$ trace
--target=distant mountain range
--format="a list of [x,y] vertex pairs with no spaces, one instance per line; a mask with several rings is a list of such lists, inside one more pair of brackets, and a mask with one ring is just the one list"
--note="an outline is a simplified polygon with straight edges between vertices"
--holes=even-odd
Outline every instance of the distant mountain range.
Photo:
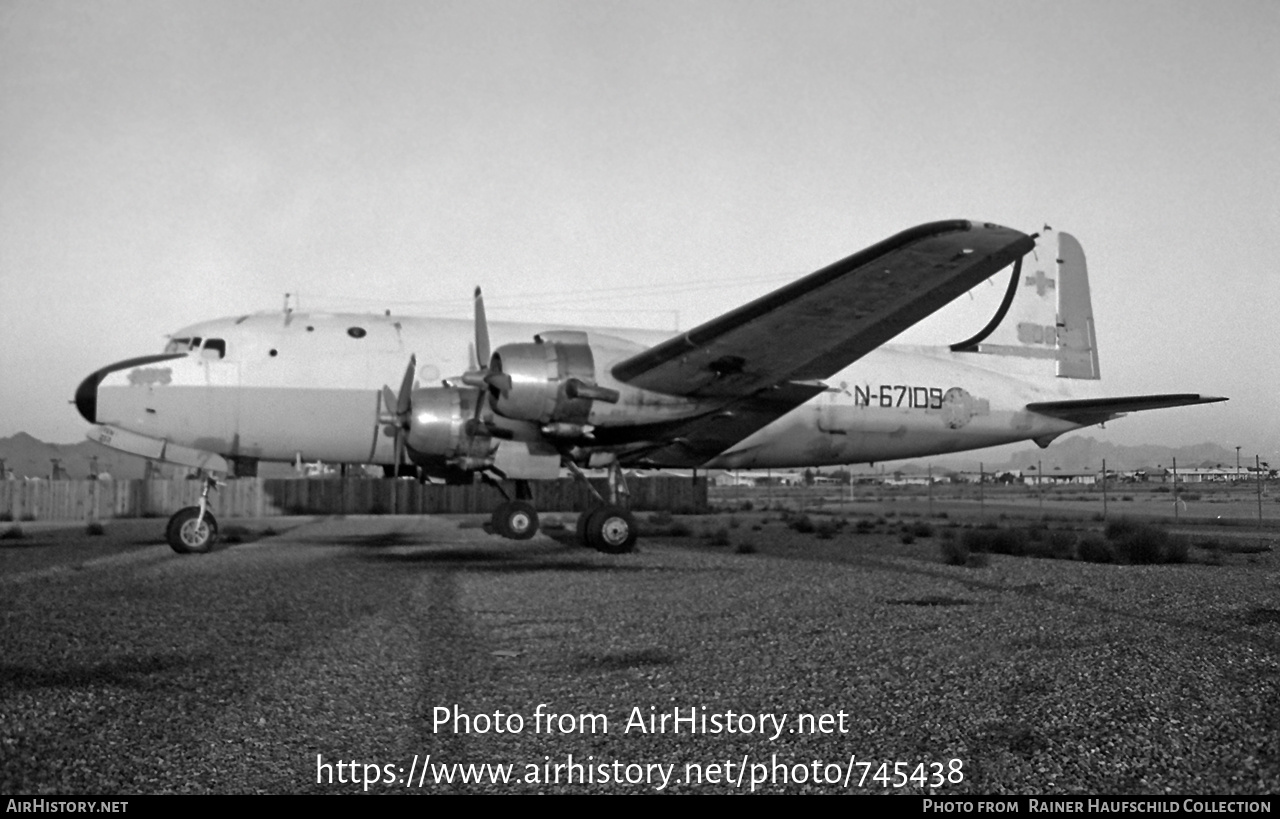
[[[964,471],[977,471],[981,463],[987,471],[1017,471],[1040,465],[1047,472],[1056,468],[1063,471],[1101,470],[1104,458],[1108,470],[1132,470],[1172,466],[1175,458],[1179,467],[1235,466],[1237,453],[1234,448],[1227,448],[1213,442],[1181,447],[1172,447],[1148,444],[1129,446],[1100,441],[1090,436],[1072,435],[1060,439],[1045,449],[1032,446],[1016,451],[1003,463],[979,459],[980,452],[964,453],[945,457],[944,467]],[[925,463],[915,462],[898,468],[904,472],[925,471]],[[1253,464],[1251,454],[1248,464],[1241,462],[1242,466]],[[939,461],[933,461],[937,470]]]
[[51,444],[43,442],[24,432],[8,438],[0,438],[0,457],[6,470],[11,471],[18,478],[49,478],[53,476],[55,458],[69,478],[88,478],[95,458],[98,473],[106,472],[117,478],[142,478],[146,468],[144,459],[109,449],[89,440],[73,444]]

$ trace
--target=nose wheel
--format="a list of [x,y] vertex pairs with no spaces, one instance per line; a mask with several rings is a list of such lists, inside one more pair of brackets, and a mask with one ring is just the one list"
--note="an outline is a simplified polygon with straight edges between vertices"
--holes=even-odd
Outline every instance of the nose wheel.
[[180,554],[196,554],[209,552],[217,537],[218,528],[215,517],[206,511],[202,514],[199,506],[182,508],[170,518],[166,531],[166,539],[173,550]]

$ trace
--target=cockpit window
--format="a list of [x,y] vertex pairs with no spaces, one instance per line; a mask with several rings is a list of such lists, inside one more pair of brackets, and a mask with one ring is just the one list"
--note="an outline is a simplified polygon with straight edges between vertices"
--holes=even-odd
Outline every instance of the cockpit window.
[[163,351],[167,354],[172,353],[185,353],[200,348],[202,339],[200,337],[188,338],[184,337],[182,338],[172,338]]
[[208,360],[220,360],[226,356],[226,345],[224,340],[215,338],[210,338],[205,340],[202,353],[202,357]]

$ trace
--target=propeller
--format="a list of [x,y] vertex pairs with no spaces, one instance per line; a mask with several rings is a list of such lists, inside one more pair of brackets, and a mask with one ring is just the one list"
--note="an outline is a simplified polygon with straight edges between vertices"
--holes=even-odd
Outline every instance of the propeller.
[[381,394],[384,411],[379,415],[379,424],[384,424],[384,432],[389,435],[394,434],[394,463],[397,468],[404,462],[405,443],[410,424],[413,382],[416,369],[416,355],[411,355],[408,366],[402,379],[399,394],[394,393],[389,386],[384,385]]
[[472,368],[461,377],[462,383],[481,389],[481,398],[477,405],[477,418],[483,401],[483,396],[486,387],[496,385],[502,388],[503,380],[509,389],[510,378],[500,373],[495,373],[490,369],[491,359],[491,349],[483,298],[481,288],[477,285],[474,296],[475,320],[475,341],[472,350],[474,357],[471,363]]
[[509,390],[510,378],[499,372],[495,373],[490,369],[491,357],[491,347],[482,290],[478,285],[474,292],[475,341],[471,351],[473,355],[472,368],[461,377],[462,382],[477,389],[477,395],[473,417],[467,426],[468,434],[474,436],[481,433],[497,437],[511,437],[509,433],[482,419],[489,385],[502,389],[504,383]]

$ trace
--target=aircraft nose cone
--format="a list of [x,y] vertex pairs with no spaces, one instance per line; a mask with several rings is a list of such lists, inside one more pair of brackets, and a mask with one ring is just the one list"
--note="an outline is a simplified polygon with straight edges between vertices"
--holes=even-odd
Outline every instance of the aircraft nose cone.
[[[99,387],[104,379],[112,373],[146,365],[185,357],[186,353],[152,355],[129,359],[101,368],[83,380],[76,390],[74,402],[81,415],[91,423],[97,424]],[[108,414],[112,411],[108,401]],[[106,423],[112,423],[109,419]]]
[[74,402],[81,415],[90,423],[96,423],[97,401],[97,395],[98,387],[105,373],[101,370],[85,378],[78,387],[75,393]]

